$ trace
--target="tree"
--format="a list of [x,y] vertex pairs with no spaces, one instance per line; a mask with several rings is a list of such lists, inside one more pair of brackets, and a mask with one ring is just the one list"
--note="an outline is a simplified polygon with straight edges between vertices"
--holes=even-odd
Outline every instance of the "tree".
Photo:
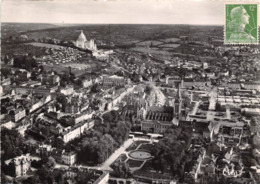
[[180,68],[179,73],[181,79],[185,78],[187,72],[185,68]]
[[11,73],[11,69],[7,68],[1,68],[1,73],[4,77],[8,77]]
[[121,178],[127,178],[131,175],[129,165],[128,163],[121,161],[118,162],[113,165],[114,173],[114,175]]
[[128,138],[128,136],[131,126],[132,125],[127,122],[123,121],[119,121],[119,115],[117,111],[111,111],[103,116],[106,122],[105,124],[98,123],[98,122],[95,124],[94,131],[88,131],[85,136],[84,141],[81,147],[81,150],[78,156],[79,156],[79,160],[84,163],[88,163],[91,162],[94,164],[96,164],[104,162],[115,150],[120,145]]
[[37,75],[35,71],[32,71],[31,75],[31,79],[34,80],[38,79],[37,78]]
[[39,66],[40,72],[41,74],[44,70],[44,69],[43,65],[41,65]]
[[76,78],[74,73],[70,73],[70,77],[69,77],[72,82],[75,78]]
[[255,116],[251,118],[251,124],[255,125],[260,124],[260,116]]
[[23,145],[23,139],[19,133],[15,130],[11,130],[4,128],[2,128],[1,134],[1,138],[2,142],[1,145],[1,149],[4,150],[4,153],[2,157],[3,160],[11,159],[12,158],[20,155],[23,153],[21,149]]
[[94,84],[91,88],[90,92],[91,91],[93,93],[97,93],[101,92],[101,88],[99,84]]
[[32,160],[31,165],[32,167],[36,168],[40,168],[42,165],[41,161]]
[[[152,153],[154,154],[154,158],[152,163],[152,167],[156,170],[158,171],[165,172],[166,171],[168,167],[170,167],[172,172],[175,173],[180,169],[181,171],[183,168],[185,163],[181,163],[183,159],[185,151],[185,149],[189,149],[190,142],[188,138],[186,138],[186,136],[190,137],[191,130],[185,130],[181,128],[177,127],[179,128],[173,128],[166,131],[164,137],[160,142],[156,143],[154,147],[153,148]],[[178,173],[182,175],[182,172]]]
[[22,184],[33,184],[40,183],[39,177],[35,175],[35,176],[30,177],[23,181]]
[[64,142],[63,140],[59,138],[55,138],[53,142],[52,141],[53,146],[57,148],[61,148],[62,149],[63,148],[65,143]]
[[[1,183],[5,184],[5,183],[11,183],[10,181],[3,172],[1,172]],[[3,170],[2,170],[3,171]]]
[[255,134],[253,137],[253,145],[256,149],[260,149],[260,136]]
[[113,120],[113,115],[109,112],[103,115],[103,117],[104,121],[108,122],[112,122]]
[[46,167],[45,165],[41,165],[43,166],[36,171],[38,172],[36,172],[39,177],[39,179],[41,182],[42,183],[47,184],[48,183],[48,179],[50,175],[49,171]]

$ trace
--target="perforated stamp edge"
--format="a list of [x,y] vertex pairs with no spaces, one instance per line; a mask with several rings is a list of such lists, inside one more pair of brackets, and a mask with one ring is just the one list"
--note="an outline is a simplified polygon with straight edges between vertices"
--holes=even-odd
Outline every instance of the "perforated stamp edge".
[[[260,1],[234,1],[236,2],[232,1],[225,1],[224,4],[224,14],[223,25],[224,23],[223,30],[223,41],[224,45],[259,45],[259,15],[260,15],[259,11],[259,7]],[[257,6],[257,23],[256,21],[257,25],[257,42],[255,43],[234,43],[226,42],[226,5],[230,5],[228,4],[242,4],[240,5],[247,4],[245,5],[252,4],[256,4]]]

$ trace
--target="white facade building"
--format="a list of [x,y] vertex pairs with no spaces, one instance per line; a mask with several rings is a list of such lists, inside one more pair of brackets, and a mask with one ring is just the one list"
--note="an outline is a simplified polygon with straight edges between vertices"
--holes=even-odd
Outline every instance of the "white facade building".
[[96,44],[95,44],[93,39],[92,39],[89,41],[87,40],[85,35],[84,34],[82,30],[81,31],[81,32],[78,38],[75,43],[76,47],[83,49],[87,49],[93,51],[97,50],[97,48]]
[[66,152],[62,154],[62,159],[64,163],[68,165],[72,165],[76,162],[76,158],[77,154],[74,152]]

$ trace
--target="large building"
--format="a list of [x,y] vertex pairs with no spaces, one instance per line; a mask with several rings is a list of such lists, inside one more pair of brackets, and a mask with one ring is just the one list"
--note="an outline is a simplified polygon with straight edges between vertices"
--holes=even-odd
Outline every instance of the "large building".
[[159,121],[149,120],[145,120],[141,122],[141,130],[143,131],[155,133],[163,133],[168,129],[173,126],[174,122],[170,121]]
[[63,178],[68,181],[72,181],[70,180],[72,179],[76,180],[76,183],[96,184],[107,184],[109,179],[109,172],[99,170],[95,170],[83,168],[74,168],[70,167],[68,170],[64,171]]
[[69,165],[73,165],[76,161],[76,156],[77,156],[76,152],[64,152],[62,155],[62,159],[65,164]]
[[26,116],[26,112],[24,108],[20,107],[14,110],[10,111],[9,115],[11,120],[14,122],[16,122],[25,117]]
[[27,173],[29,169],[30,171],[31,165],[31,159],[29,154],[25,155],[24,155],[17,157],[13,158],[9,164],[10,169],[13,171],[12,176],[17,177],[21,176],[25,176]]
[[174,101],[173,107],[165,107],[151,106],[141,107],[137,115],[137,117],[141,119],[141,130],[144,131],[155,133],[163,133],[172,126],[174,125],[178,125],[179,120],[182,108],[182,100],[180,88],[180,84],[179,86],[176,97]]
[[174,108],[170,107],[161,107],[155,106],[151,106],[144,109],[144,108],[140,110],[140,114],[143,119],[150,120],[167,121],[171,121],[173,119],[174,115]]
[[84,132],[85,131],[91,128],[93,128],[94,124],[94,121],[90,120],[90,121],[79,123],[76,125],[63,132],[62,133],[61,137],[65,144],[66,143],[67,143],[72,140],[76,138],[81,136]]
[[89,41],[87,40],[85,35],[84,34],[82,30],[81,31],[81,32],[78,38],[75,43],[76,47],[83,49],[87,49],[93,51],[97,50],[97,48],[96,44],[95,44],[93,39],[92,39]]
[[115,75],[111,75],[113,76],[105,76],[104,75],[103,80],[102,82],[103,86],[109,87],[120,86],[124,86],[131,83],[130,79],[128,78],[123,77]]

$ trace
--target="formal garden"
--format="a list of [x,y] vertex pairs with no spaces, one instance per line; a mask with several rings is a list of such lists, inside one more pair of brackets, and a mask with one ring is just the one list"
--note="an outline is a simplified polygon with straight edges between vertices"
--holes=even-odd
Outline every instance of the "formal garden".
[[158,142],[148,139],[147,140],[143,139],[134,138],[134,142],[109,166],[114,170],[115,176],[119,176],[125,178],[129,177],[140,178],[147,178],[148,181],[153,175],[153,178],[164,178],[166,179],[183,178],[184,174],[185,166],[189,164],[192,156],[188,150],[191,142],[190,129],[185,129],[178,127],[171,129],[165,133],[163,138]]
[[154,145],[153,144],[150,140],[146,140],[148,141],[135,141],[126,149],[126,153],[121,154],[111,165],[112,168],[118,165],[118,163],[123,162],[129,167],[130,171],[138,170],[139,169],[144,165],[147,160],[151,160],[153,157],[150,151]]

